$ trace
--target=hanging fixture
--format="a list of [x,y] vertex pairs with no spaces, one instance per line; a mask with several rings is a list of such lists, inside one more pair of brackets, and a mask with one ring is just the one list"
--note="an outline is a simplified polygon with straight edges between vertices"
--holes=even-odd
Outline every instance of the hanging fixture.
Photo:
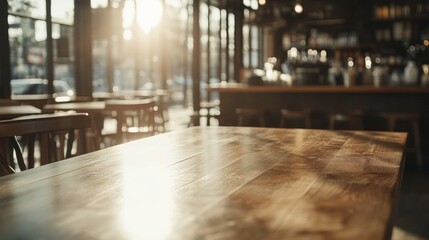
[[295,3],[294,10],[297,14],[301,14],[303,12],[303,8],[302,4],[298,1]]

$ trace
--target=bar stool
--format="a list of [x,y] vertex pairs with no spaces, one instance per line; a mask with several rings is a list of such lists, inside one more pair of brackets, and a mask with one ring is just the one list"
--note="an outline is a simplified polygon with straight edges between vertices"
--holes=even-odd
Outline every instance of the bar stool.
[[202,117],[207,119],[207,126],[211,126],[210,121],[212,119],[216,119],[217,121],[220,114],[219,112],[210,111],[203,109],[200,110],[202,111],[193,111],[193,112],[190,116],[190,120],[188,123],[188,127],[194,126],[194,122],[200,121]]
[[362,124],[363,112],[360,110],[353,110],[343,113],[333,113],[329,114],[329,129],[340,129],[359,130],[363,130],[363,122]]
[[408,148],[406,149],[410,152],[415,152],[418,166],[421,170],[423,167],[423,163],[421,149],[420,134],[419,119],[419,115],[420,114],[416,113],[393,112],[395,113],[380,113],[380,115],[379,116],[386,120],[388,124],[388,130],[391,131],[395,131],[396,126],[398,122],[402,121],[403,122],[407,122],[411,127],[412,134],[414,138],[414,147]]
[[310,116],[311,110],[309,109],[298,111],[300,110],[295,110],[281,109],[281,114],[280,127],[284,128],[286,126],[286,122],[289,120],[294,120],[303,121],[305,129],[306,128],[311,128],[311,121]]
[[260,109],[248,108],[236,108],[235,111],[238,117],[238,126],[244,126],[245,123],[249,124],[252,120],[257,120],[258,124],[258,126],[263,127],[265,127],[266,123],[265,122],[265,114],[264,110]]
[[[194,126],[195,125],[194,122],[200,122],[200,119],[204,117],[205,118],[207,118],[207,122],[211,121],[210,120],[210,118],[217,118],[217,117],[213,115],[209,115],[208,113],[196,111],[192,111],[194,112],[190,115],[190,121],[188,123],[188,127]],[[209,124],[206,126],[210,126]]]
[[208,101],[210,102],[204,101],[200,102],[200,109],[207,112],[207,114],[202,114],[207,116],[207,126],[210,126],[210,119],[213,118],[217,119],[219,110],[218,110],[220,102],[217,100],[213,100],[215,101]]

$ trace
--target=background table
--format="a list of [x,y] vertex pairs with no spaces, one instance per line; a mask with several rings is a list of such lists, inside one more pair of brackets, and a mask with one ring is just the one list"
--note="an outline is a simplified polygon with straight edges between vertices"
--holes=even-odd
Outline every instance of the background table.
[[13,118],[27,115],[40,114],[41,110],[33,106],[29,105],[19,105],[15,106],[0,106],[0,120],[10,119]]
[[101,238],[108,239],[378,239],[389,238],[392,228],[392,220],[403,168],[403,153],[406,137],[405,133],[367,132],[350,132],[314,130],[222,127],[194,128],[163,134],[90,153],[7,177],[0,178],[0,239],[97,239]]
[[73,110],[79,112],[94,113],[98,113],[102,112],[105,108],[105,102],[101,101],[90,101],[88,102],[82,102],[64,103],[48,104],[43,107],[44,111],[68,111]]

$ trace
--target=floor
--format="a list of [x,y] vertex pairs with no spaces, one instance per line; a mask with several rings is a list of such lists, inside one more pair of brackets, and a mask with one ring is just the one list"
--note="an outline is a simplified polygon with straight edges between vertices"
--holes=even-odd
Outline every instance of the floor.
[[[169,119],[168,123],[166,127],[168,131],[172,131],[180,129],[187,128],[190,121],[190,115],[191,115],[193,111],[192,107],[174,106],[170,107],[169,108],[169,114],[168,119]],[[200,125],[202,126],[206,126],[207,124],[206,118],[202,117],[200,120]],[[210,121],[211,126],[212,125],[218,125],[218,124],[217,120],[212,118]]]
[[400,240],[404,239],[408,240],[421,239],[429,239],[429,172],[423,172],[418,170],[412,166],[408,167],[409,163],[405,169],[401,190],[399,204],[397,210],[395,227],[393,233],[392,239],[396,240]]
[[[406,164],[401,187],[400,197],[397,209],[395,226],[393,232],[392,239],[397,240],[406,240],[429,239],[429,171],[419,171],[412,160]],[[167,126],[167,130],[170,131],[186,128],[190,120],[190,114],[192,113],[192,109],[179,106],[169,108],[169,121]],[[201,119],[201,125],[206,125],[205,119]],[[217,125],[217,122],[213,119],[210,124]]]

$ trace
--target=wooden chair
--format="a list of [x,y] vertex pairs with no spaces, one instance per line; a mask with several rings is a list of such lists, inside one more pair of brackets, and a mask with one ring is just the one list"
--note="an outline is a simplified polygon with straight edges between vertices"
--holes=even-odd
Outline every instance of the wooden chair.
[[[77,154],[86,153],[84,131],[91,126],[90,118],[87,114],[81,113],[58,113],[54,114],[46,114],[25,116],[8,120],[0,121],[0,137],[3,141],[3,149],[0,161],[2,170],[6,169],[7,173],[14,173],[14,163],[13,152],[15,152],[17,162],[21,171],[34,167],[34,144],[36,137],[39,139],[40,147],[40,164],[43,165],[67,158],[72,157],[72,150],[75,139],[75,130],[79,130],[79,144]],[[25,161],[21,145],[17,138],[20,136],[26,136],[28,141],[26,146],[27,148],[27,164]],[[62,142],[58,142],[58,135],[62,135],[67,133],[67,138],[66,143]]]
[[154,108],[157,102],[153,99],[130,99],[126,100],[110,100],[106,101],[106,111],[111,111],[117,122],[116,131],[113,133],[103,133],[103,138],[114,136],[114,140],[117,144],[133,139],[154,135],[156,127],[155,125]]
[[387,131],[395,131],[397,126],[399,122],[404,122],[411,126],[411,133],[414,139],[414,147],[409,147],[407,150],[410,152],[415,152],[418,166],[421,170],[423,167],[423,162],[421,149],[420,134],[419,115],[418,113],[398,112],[394,112],[390,113],[380,113],[379,116],[387,121]]
[[165,132],[167,131],[166,126],[166,124],[169,120],[168,108],[169,102],[168,104],[169,94],[167,90],[160,89],[158,89],[154,91],[154,98],[156,102],[156,105],[153,110],[154,110],[155,122],[156,126],[157,126],[155,130],[160,133]]
[[261,127],[265,127],[266,123],[265,122],[265,111],[261,109],[247,108],[236,108],[236,110],[235,111],[238,117],[238,123],[237,121],[238,126],[244,126],[246,123],[247,125],[251,124],[252,120],[256,120],[258,124],[257,126]]
[[309,129],[310,127],[311,129],[311,121],[310,116],[311,110],[307,109],[303,110],[295,110],[281,109],[281,114],[280,127],[284,128],[289,120],[295,121],[297,120],[303,122],[304,127]]

